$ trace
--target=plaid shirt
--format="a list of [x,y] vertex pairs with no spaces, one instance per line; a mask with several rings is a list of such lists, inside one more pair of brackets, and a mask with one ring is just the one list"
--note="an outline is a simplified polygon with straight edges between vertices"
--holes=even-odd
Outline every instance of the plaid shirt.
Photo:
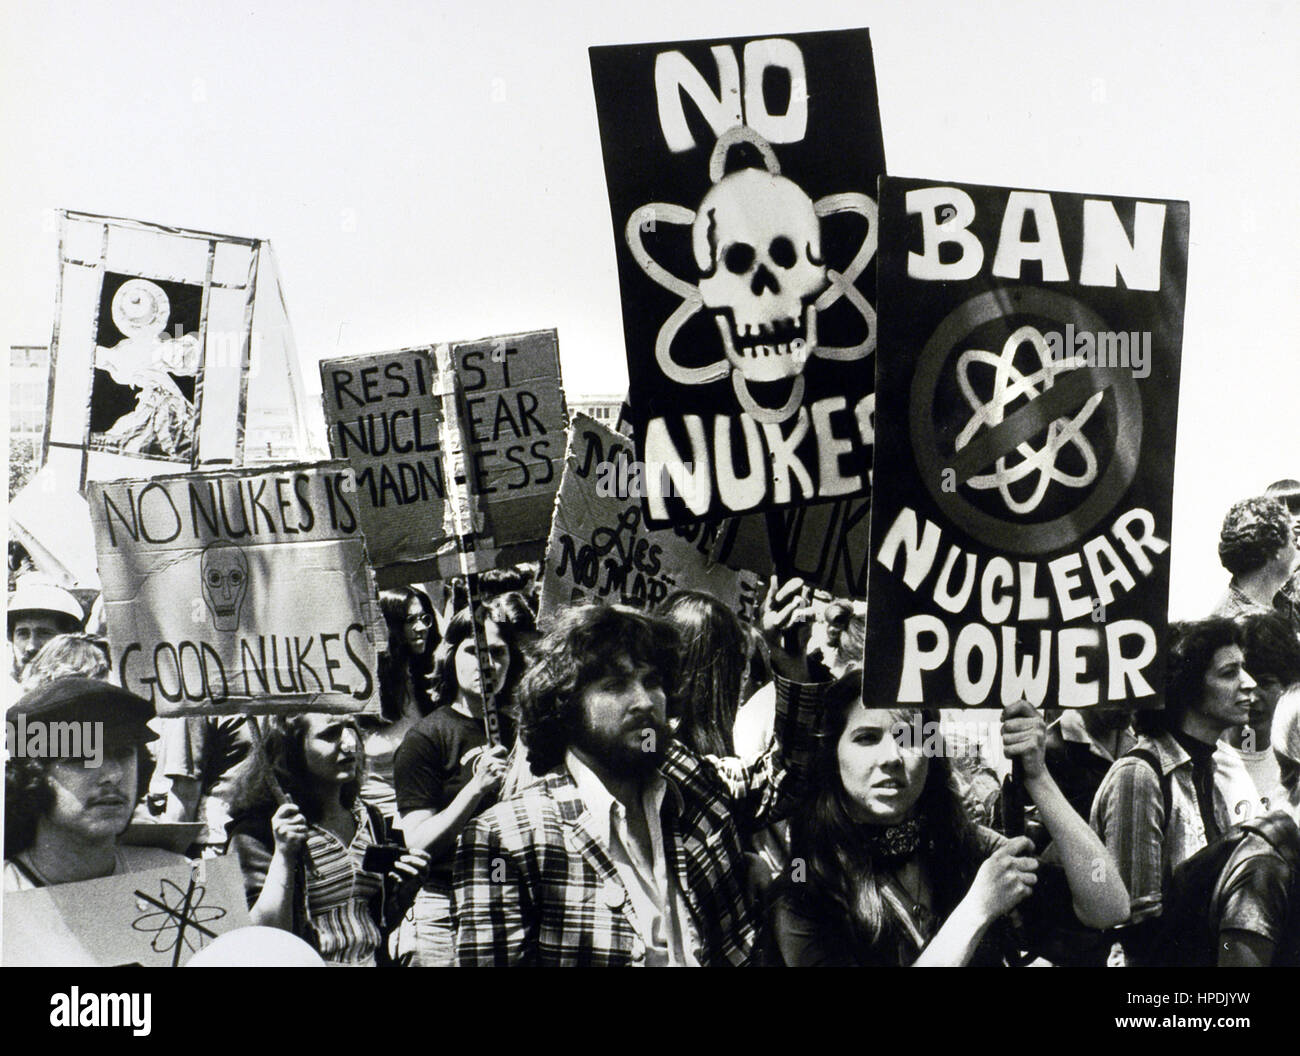
[[[614,864],[596,837],[594,822],[567,769],[563,765],[469,823],[459,841],[454,866],[453,901],[457,959],[460,965],[627,966],[645,964],[646,948],[634,925],[630,901]],[[739,833],[778,819],[802,785],[815,747],[822,686],[779,681],[775,750],[746,771],[742,780],[723,780],[714,765],[672,741],[660,770],[668,785],[661,817],[666,845],[700,943],[692,953],[702,966],[749,964],[759,922],[746,884],[747,868]]]

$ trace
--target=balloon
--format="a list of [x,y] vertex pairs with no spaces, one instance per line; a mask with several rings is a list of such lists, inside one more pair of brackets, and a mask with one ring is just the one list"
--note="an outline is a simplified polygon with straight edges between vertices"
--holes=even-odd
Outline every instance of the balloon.
[[325,962],[308,943],[289,932],[265,926],[250,926],[236,929],[219,936],[188,961],[186,967],[305,967],[324,966]]

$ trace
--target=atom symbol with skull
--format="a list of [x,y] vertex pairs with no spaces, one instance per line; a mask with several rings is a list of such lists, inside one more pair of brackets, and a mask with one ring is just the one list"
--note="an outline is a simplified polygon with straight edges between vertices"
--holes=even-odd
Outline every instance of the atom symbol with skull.
[[[814,201],[794,182],[783,175],[770,144],[750,129],[741,125],[720,135],[710,158],[710,188],[695,211],[669,203],[648,203],[633,212],[624,231],[632,256],[649,278],[682,298],[682,303],[660,327],[655,348],[657,363],[669,379],[685,385],[709,384],[730,375],[739,404],[757,421],[776,423],[787,420],[804,401],[804,368],[810,356],[839,361],[859,360],[875,348],[875,311],[854,284],[874,255],[877,243],[877,209],[872,199],[861,193],[833,194]],[[679,278],[657,262],[643,244],[642,233],[662,223],[690,226],[693,255],[700,276],[697,284]],[[708,309],[719,331],[724,358],[702,367],[684,367],[673,358],[673,341],[691,316]],[[821,221],[844,211],[864,216],[868,228],[848,268],[842,273],[828,267],[822,253]],[[848,347],[831,347],[818,342],[818,313],[845,297],[864,321],[866,333],[863,341]],[[790,379],[789,396],[780,407],[763,406],[751,394],[749,383],[772,383]],[[726,171],[729,152],[744,142],[757,150],[765,167]]]

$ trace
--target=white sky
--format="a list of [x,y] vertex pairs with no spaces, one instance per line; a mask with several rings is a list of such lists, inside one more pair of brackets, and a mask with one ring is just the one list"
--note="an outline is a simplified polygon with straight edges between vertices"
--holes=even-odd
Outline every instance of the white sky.
[[1172,614],[1203,615],[1226,582],[1213,549],[1226,505],[1283,476],[1300,477],[1296,246],[1300,158],[1294,122],[1300,100],[1300,5],[1294,2],[988,3],[661,0],[644,6],[567,2],[170,2],[9,4],[0,36],[0,173],[0,337],[6,345],[49,343],[56,276],[55,208],[64,207],[273,240],[309,387],[316,388],[316,359],[449,339],[556,326],[569,393],[621,392],[627,385],[614,258],[586,49],[596,44],[868,26],[872,33],[889,171],[894,174],[1029,187],[1191,200],[1191,249],[1175,498]]

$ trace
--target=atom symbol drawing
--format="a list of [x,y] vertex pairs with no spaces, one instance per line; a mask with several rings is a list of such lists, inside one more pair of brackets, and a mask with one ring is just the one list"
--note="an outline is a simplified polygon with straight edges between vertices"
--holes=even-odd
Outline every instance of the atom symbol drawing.
[[[956,365],[957,382],[973,414],[955,438],[955,451],[964,449],[977,435],[1002,423],[1009,409],[1021,399],[1033,401],[1052,388],[1058,375],[1086,367],[1088,362],[1078,356],[1055,357],[1043,335],[1034,326],[1025,325],[1011,333],[999,354],[980,349],[968,349],[961,354]],[[996,459],[992,473],[971,476],[964,482],[973,489],[983,491],[996,489],[1010,513],[1023,515],[1036,511],[1053,482],[1076,489],[1092,486],[1098,472],[1098,458],[1083,429],[1105,397],[1102,391],[1090,396],[1072,415],[1054,419],[1047,425],[1046,440],[1036,450],[1027,440],[1015,446],[1016,461],[1010,461],[1005,454]],[[1038,357],[1039,369],[1024,374],[1015,364],[1016,353],[1027,344]],[[1084,464],[1081,472],[1069,473],[1057,464],[1066,447],[1073,447]],[[1017,499],[1011,486],[1036,475],[1033,491],[1025,499]],[[981,396],[971,376],[978,371],[986,377],[992,371],[992,384],[981,388],[992,393],[986,401]]]
[[169,879],[161,878],[157,899],[137,889],[134,894],[138,900],[137,907],[143,911],[150,905],[154,910],[144,912],[133,921],[132,928],[136,931],[153,934],[151,948],[158,953],[173,953],[172,966],[177,966],[183,950],[196,951],[201,948],[205,939],[216,938],[215,932],[204,925],[223,919],[228,911],[218,906],[202,906],[207,889],[192,877],[186,890]]

